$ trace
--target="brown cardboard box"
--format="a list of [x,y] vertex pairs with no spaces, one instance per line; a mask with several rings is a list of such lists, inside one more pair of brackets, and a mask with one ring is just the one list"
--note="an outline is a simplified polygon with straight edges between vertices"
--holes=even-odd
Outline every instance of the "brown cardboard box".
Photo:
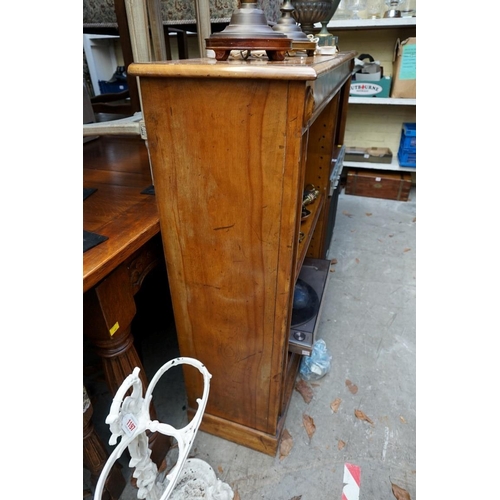
[[408,201],[410,191],[412,183],[411,174],[409,173],[386,172],[373,170],[366,171],[360,170],[349,170],[347,176],[347,181],[345,189],[345,194],[402,201]]
[[380,148],[374,147],[366,148],[350,147],[346,147],[345,152],[345,156],[344,160],[347,161],[368,162],[390,164],[393,158],[393,154],[389,148]]
[[395,46],[393,62],[393,82],[392,86],[391,97],[396,98],[416,98],[416,37],[411,37],[403,41],[397,40]]

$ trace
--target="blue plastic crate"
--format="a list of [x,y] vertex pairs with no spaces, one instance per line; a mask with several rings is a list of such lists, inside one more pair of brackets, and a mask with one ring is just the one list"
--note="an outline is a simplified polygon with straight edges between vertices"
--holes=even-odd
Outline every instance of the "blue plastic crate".
[[400,147],[407,149],[411,148],[416,149],[416,123],[403,123],[401,137],[401,143]]
[[416,167],[416,153],[415,151],[411,151],[407,149],[402,149],[400,148],[399,152],[398,150],[398,155],[399,165],[405,167]]
[[128,87],[127,83],[122,81],[121,83],[120,81],[109,83],[111,82],[102,81],[100,80],[98,81],[101,94],[116,93],[123,92],[123,91],[128,89]]
[[403,131],[406,136],[416,136],[416,123],[403,123]]

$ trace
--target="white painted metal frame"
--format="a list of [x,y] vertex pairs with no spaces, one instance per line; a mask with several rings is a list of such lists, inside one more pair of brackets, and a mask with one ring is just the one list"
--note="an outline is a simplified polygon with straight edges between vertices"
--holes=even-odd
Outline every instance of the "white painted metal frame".
[[[172,499],[193,498],[185,495],[203,484],[203,498],[215,500],[232,500],[234,495],[232,489],[225,483],[217,479],[212,468],[202,460],[187,458],[202,419],[208,399],[211,374],[201,362],[193,358],[181,357],[170,361],[160,368],[150,383],[143,399],[142,384],[139,375],[139,368],[135,368],[132,374],[127,377],[118,390],[114,398],[106,421],[112,433],[109,443],[114,446],[121,437],[119,443],[109,457],[99,478],[94,496],[95,500],[101,500],[105,481],[113,465],[121,456],[124,450],[128,448],[131,458],[129,465],[134,468],[133,477],[137,479],[138,499],[155,500],[168,500],[173,494]],[[188,364],[198,369],[203,376],[204,384],[202,397],[197,399],[198,408],[191,422],[179,430],[170,425],[150,419],[149,411],[153,391],[161,376],[171,368],[182,364]],[[151,451],[148,447],[148,439],[146,431],[158,432],[175,438],[178,444],[179,453],[177,463],[162,480],[155,464],[150,458]],[[124,397],[131,388],[132,395]]]

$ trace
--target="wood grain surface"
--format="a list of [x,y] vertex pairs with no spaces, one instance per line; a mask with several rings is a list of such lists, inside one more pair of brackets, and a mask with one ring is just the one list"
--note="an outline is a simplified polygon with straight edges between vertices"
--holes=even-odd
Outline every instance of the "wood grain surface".
[[147,150],[144,142],[141,138],[117,137],[101,137],[83,145],[83,187],[98,189],[83,202],[83,229],[106,236],[108,240],[83,253],[83,292],[87,291],[138,249],[155,234],[159,233],[159,217],[154,196],[140,193],[152,183]]
[[[317,224],[323,224],[327,182],[333,147],[340,134],[339,125],[346,110],[341,90],[349,80],[354,52],[334,57],[294,58],[284,61],[217,61],[206,59],[132,65],[128,71],[139,76],[163,242],[181,355],[194,357],[204,363],[212,375],[210,396],[201,429],[270,454],[276,451],[298,362],[287,350],[294,285]],[[316,178],[323,168],[318,182],[321,194],[306,225],[300,224],[305,179]],[[190,413],[196,408],[196,398],[202,394],[201,378],[184,371]],[[299,244],[299,234],[304,231],[304,240]]]

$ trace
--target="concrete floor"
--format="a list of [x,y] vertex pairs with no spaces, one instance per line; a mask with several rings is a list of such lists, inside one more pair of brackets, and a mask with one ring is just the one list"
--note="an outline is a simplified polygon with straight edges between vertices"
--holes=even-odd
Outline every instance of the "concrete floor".
[[[220,479],[229,484],[242,500],[303,500],[342,499],[344,463],[355,464],[361,468],[360,500],[395,499],[391,483],[406,490],[412,500],[416,498],[416,190],[413,187],[408,203],[340,194],[335,227],[328,257],[337,261],[330,274],[317,337],[324,340],[332,357],[330,371],[321,379],[310,384],[315,395],[308,405],[298,391],[293,392],[285,425],[293,440],[293,447],[285,458],[271,457],[199,431],[190,455],[206,461],[213,467]],[[156,407],[161,420],[180,427],[187,423],[181,373],[176,368],[161,380],[154,393]],[[178,355],[174,330],[165,336],[165,325],[154,325],[139,344],[149,379],[162,364]],[[96,378],[92,384],[94,399],[96,417],[104,419],[110,404]],[[303,424],[304,414],[312,418],[317,429],[310,439]],[[128,484],[120,500],[135,500],[137,492]],[[355,417],[355,410],[361,410],[370,421]],[[335,413],[330,406],[338,397],[341,401]]]

